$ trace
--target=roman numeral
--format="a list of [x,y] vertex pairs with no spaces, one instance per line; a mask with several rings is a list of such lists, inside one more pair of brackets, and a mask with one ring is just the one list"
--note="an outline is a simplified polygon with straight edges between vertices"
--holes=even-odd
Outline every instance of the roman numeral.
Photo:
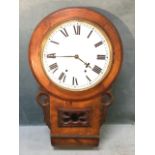
[[106,56],[107,55],[97,55],[97,59],[101,60],[105,60]]
[[62,28],[64,29],[59,31],[66,37],[68,37],[69,36],[65,28]]
[[57,69],[58,69],[58,67],[57,63],[55,63],[49,66],[50,70]]
[[78,83],[77,78],[73,77],[72,81],[72,85],[78,85]]
[[66,76],[64,72],[62,72],[59,77],[58,79],[61,81],[61,79],[64,83],[65,82]]
[[103,44],[103,42],[101,41],[99,42],[94,45],[95,47],[96,48]]
[[103,70],[101,68],[95,65],[92,70],[96,73],[99,74],[101,74],[99,73]]
[[56,58],[56,53],[51,53],[53,54],[47,54],[47,58]]
[[59,45],[59,42],[58,42],[51,40],[50,41],[50,42],[55,44],[58,45]]
[[52,72],[54,73],[59,69],[57,68]]
[[81,29],[80,25],[75,26],[74,24],[73,29],[74,27],[74,31],[76,35],[80,35],[80,31]]
[[90,37],[93,31],[94,30],[91,30],[87,37],[88,39]]
[[87,80],[90,82],[91,82],[91,79],[86,75]]

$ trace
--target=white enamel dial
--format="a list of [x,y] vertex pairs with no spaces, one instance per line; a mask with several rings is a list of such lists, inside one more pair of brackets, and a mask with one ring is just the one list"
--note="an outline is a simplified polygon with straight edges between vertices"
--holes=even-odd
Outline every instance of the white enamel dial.
[[42,61],[42,65],[45,72],[48,77],[53,83],[62,88],[73,91],[80,91],[89,89],[93,87],[103,80],[107,74],[110,68],[112,60],[112,56],[111,45],[109,40],[105,33],[98,26],[93,24],[89,22],[78,20],[73,20],[62,23],[50,31],[45,39],[43,43],[42,50],[42,56],[41,54]]

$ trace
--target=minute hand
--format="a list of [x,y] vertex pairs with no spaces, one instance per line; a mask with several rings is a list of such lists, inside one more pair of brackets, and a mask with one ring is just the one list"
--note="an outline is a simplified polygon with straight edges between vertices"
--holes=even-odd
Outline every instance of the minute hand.
[[58,57],[76,57],[74,56],[55,56]]

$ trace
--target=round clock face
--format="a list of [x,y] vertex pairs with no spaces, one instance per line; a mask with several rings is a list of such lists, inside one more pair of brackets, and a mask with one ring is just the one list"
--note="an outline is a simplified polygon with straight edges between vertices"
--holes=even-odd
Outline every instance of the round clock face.
[[80,91],[89,89],[93,87],[103,80],[108,73],[110,69],[112,61],[112,51],[110,42],[107,36],[102,29],[98,26],[92,23],[86,21],[76,20],[72,20],[63,23],[57,26],[48,33],[43,42],[42,47],[42,56],[41,54],[42,64],[43,68],[46,74],[51,81],[61,88],[73,91]]

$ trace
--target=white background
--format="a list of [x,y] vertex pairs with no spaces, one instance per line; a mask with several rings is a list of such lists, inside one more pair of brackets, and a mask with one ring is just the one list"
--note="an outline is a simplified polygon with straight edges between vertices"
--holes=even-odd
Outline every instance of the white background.
[[[136,65],[136,128],[136,155],[155,155],[155,7],[155,0],[140,1],[142,0],[136,0]],[[18,145],[19,125],[19,100],[18,102],[19,94],[19,75],[18,71],[19,65],[19,61],[18,57],[19,53],[18,49],[19,47],[18,33],[19,29],[19,23],[18,19],[19,15],[19,6],[18,1],[9,1],[1,1],[0,10],[0,20],[1,18],[0,30],[1,52],[0,68],[1,74],[0,78],[1,85],[0,83],[1,88],[0,115],[1,126],[0,131],[0,137],[1,145],[0,154],[5,155],[13,154],[17,155],[19,151]]]

